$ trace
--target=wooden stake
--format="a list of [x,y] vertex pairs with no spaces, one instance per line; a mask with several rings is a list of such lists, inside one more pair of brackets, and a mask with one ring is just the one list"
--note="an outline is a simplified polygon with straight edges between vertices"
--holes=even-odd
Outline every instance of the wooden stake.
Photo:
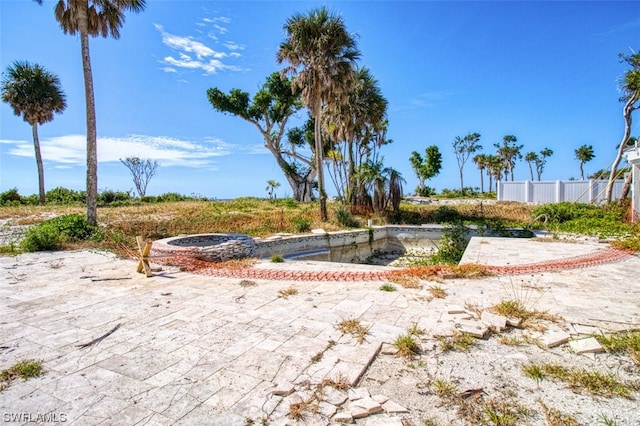
[[144,270],[146,277],[152,277],[152,270],[149,264],[149,259],[148,259],[152,245],[152,242],[145,242],[141,236],[137,236],[136,239],[140,255],[140,259],[137,268],[137,272],[140,273]]

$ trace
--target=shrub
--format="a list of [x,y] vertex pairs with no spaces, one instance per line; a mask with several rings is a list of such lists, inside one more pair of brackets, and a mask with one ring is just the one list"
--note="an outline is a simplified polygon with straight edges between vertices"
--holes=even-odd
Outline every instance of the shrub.
[[436,195],[436,189],[428,186],[424,186],[423,188],[418,188],[416,189],[417,193],[417,195],[424,197],[430,197]]
[[189,198],[181,194],[174,192],[169,192],[160,195],[156,197],[156,201],[159,202],[172,202],[185,201]]
[[133,198],[129,192],[117,191],[109,190],[105,190],[99,194],[99,202],[103,204],[111,204],[119,202],[131,201]]
[[61,187],[58,187],[53,189],[46,192],[46,200],[48,203],[59,204],[71,204],[84,203],[86,198],[86,191],[77,191]]
[[13,188],[8,190],[1,193],[0,194],[0,205],[5,205],[9,204],[20,203],[21,199],[21,197],[19,193],[18,192],[17,188]]
[[309,232],[311,229],[311,222],[309,219],[301,217],[296,217],[298,218],[294,218],[293,223],[295,228],[297,232],[302,233]]
[[434,211],[433,217],[436,223],[457,223],[462,221],[462,216],[457,210],[447,206],[442,206]]
[[335,210],[335,215],[337,220],[339,224],[345,227],[357,227],[358,225],[356,218],[354,218],[349,209],[345,206],[341,206]]
[[37,251],[54,250],[59,248],[65,241],[75,241],[86,240],[93,237],[97,239],[101,239],[103,235],[98,230],[98,228],[91,225],[87,222],[85,217],[79,214],[69,214],[56,217],[43,222],[40,224],[29,229],[26,234],[24,239],[21,244],[22,249],[29,252]]
[[458,264],[463,255],[469,240],[469,230],[462,225],[455,225],[444,230],[441,239],[440,239],[438,252],[431,257],[431,262],[435,264]]

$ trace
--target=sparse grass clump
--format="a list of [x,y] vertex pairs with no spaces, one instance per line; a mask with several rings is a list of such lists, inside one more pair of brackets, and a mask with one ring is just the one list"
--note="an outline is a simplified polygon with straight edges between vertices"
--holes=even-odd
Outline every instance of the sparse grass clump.
[[379,289],[382,291],[389,292],[393,292],[397,290],[396,287],[390,284],[386,283],[387,284],[383,284]]
[[633,387],[620,381],[612,374],[604,374],[597,371],[588,371],[584,369],[570,368],[555,364],[548,364],[536,365],[532,364],[523,367],[523,373],[528,376],[539,382],[545,379],[553,379],[562,381],[568,384],[571,389],[577,392],[583,391],[593,395],[597,395],[607,397],[619,396],[621,397],[630,398]]
[[538,401],[542,408],[548,426],[578,426],[580,425],[574,417],[568,414],[563,413],[556,409],[552,407],[548,407],[540,398]]
[[291,296],[298,294],[298,290],[295,286],[290,286],[290,287],[278,291],[278,296],[281,298],[287,299],[290,295]]
[[471,334],[459,332],[457,332],[452,336],[435,336],[436,340],[440,343],[440,351],[445,352],[450,351],[465,352],[469,351],[475,342],[475,338]]
[[420,352],[420,346],[411,333],[407,333],[398,336],[393,344],[397,350],[397,355],[406,358],[410,359],[419,354]]
[[433,391],[437,396],[451,398],[457,395],[458,391],[458,387],[454,383],[440,378],[435,378],[431,383],[431,387]]
[[404,288],[413,289],[419,289],[421,286],[418,278],[413,277],[399,276],[393,276],[389,278],[390,282],[400,285]]
[[640,365],[640,331],[629,331],[608,335],[610,336],[596,335],[595,337],[608,353],[623,354],[630,356],[636,365]]
[[444,298],[448,295],[445,289],[438,285],[434,285],[429,287],[429,293],[435,298]]
[[336,325],[336,329],[340,331],[343,334],[351,334],[359,342],[357,343],[362,343],[369,331],[370,327],[366,327],[362,325],[360,320],[356,318],[351,318],[347,319],[343,319]]
[[352,387],[351,383],[346,375],[345,376],[342,372],[338,372],[335,378],[326,378],[322,381],[321,385],[322,387],[327,386],[333,387],[334,389],[343,390],[347,390]]
[[271,255],[270,261],[273,263],[280,263],[284,262],[284,258],[282,254],[278,253]]
[[24,380],[41,376],[43,373],[42,361],[39,360],[27,359],[18,362],[11,367],[0,372],[0,392],[11,385],[12,381],[18,378],[22,378]]

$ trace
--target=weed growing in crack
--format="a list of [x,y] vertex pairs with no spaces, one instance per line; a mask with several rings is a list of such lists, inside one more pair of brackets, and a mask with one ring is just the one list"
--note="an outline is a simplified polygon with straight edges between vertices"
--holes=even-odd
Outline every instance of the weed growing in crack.
[[390,281],[403,287],[409,289],[417,289],[421,288],[420,282],[418,278],[414,277],[404,276],[393,276],[389,278],[389,282]]
[[395,286],[392,285],[387,283],[388,284],[384,284],[379,288],[381,291],[392,292],[393,292],[397,290]]
[[11,385],[12,381],[18,378],[22,378],[24,380],[41,376],[43,373],[42,361],[39,360],[27,359],[18,362],[11,367],[0,372],[0,392]]
[[499,339],[499,343],[508,346],[520,346],[525,344],[526,342],[525,340],[519,337],[515,336],[513,336],[501,335]]
[[343,319],[336,325],[336,329],[340,331],[343,334],[351,334],[360,344],[364,341],[366,336],[368,333],[371,326],[368,327],[364,327],[359,319],[355,318],[351,318],[347,319]]
[[332,378],[326,378],[321,382],[321,387],[328,386],[332,387],[339,390],[347,390],[352,387],[351,383],[346,375],[345,376],[342,372],[338,372],[335,378],[331,379]]
[[290,296],[292,296],[298,294],[298,289],[293,286],[288,287],[288,288],[281,290],[278,291],[278,297],[286,299]]
[[435,298],[444,298],[448,295],[447,294],[446,290],[444,289],[439,285],[433,285],[435,286],[430,286],[428,292]]
[[271,256],[270,261],[273,263],[280,263],[284,262],[284,258],[282,254],[276,253]]

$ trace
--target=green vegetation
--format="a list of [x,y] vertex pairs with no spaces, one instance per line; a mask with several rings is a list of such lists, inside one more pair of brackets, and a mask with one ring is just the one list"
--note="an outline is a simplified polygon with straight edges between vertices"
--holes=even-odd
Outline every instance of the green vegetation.
[[278,253],[274,254],[273,254],[270,259],[272,263],[280,263],[284,262],[284,258],[282,254]]
[[562,381],[568,384],[571,389],[576,392],[583,391],[593,395],[608,397],[618,396],[627,398],[631,398],[631,392],[634,388],[633,385],[624,383],[620,381],[612,374],[604,374],[597,371],[589,371],[584,369],[570,368],[555,364],[544,364],[538,365],[532,364],[523,367],[523,373],[527,376],[539,382],[546,379],[553,379]]
[[392,292],[397,291],[396,287],[390,284],[386,283],[380,286],[382,287],[378,288],[382,291],[388,292]]
[[12,381],[18,378],[25,380],[32,378],[41,376],[43,373],[42,361],[30,359],[20,361],[9,368],[0,372],[0,392],[11,385]]
[[635,364],[640,365],[640,331],[630,331],[608,335],[610,336],[596,335],[594,336],[605,349],[608,352],[616,354],[623,354],[631,357]]
[[350,334],[356,339],[358,343],[362,343],[369,331],[370,327],[363,326],[360,320],[356,318],[349,318],[341,320],[335,327],[335,328],[343,334]]
[[623,205],[613,204],[602,206],[586,204],[564,202],[555,204],[546,204],[535,208],[532,212],[532,217],[547,221],[546,226],[550,231],[586,235],[590,235],[602,237],[628,237],[638,233],[636,228],[624,222],[629,204],[623,203]]
[[60,249],[67,242],[81,241],[93,238],[98,242],[103,236],[99,228],[89,225],[85,217],[79,214],[67,214],[47,220],[29,229],[25,237],[21,243],[21,248],[25,251],[29,252]]
[[451,351],[464,352],[468,352],[471,348],[475,342],[475,338],[471,335],[467,333],[459,332],[455,332],[454,336],[434,336],[440,344],[440,350],[443,352]]

